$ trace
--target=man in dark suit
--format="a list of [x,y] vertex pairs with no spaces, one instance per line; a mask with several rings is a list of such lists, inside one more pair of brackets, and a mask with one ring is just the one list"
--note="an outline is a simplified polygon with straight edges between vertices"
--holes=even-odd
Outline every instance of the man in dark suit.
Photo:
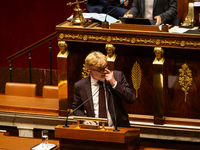
[[[104,13],[106,14],[114,8],[119,5],[122,0],[88,0],[88,3],[86,5],[86,9],[91,13]],[[116,9],[109,13],[109,15],[114,17],[118,19],[118,18],[123,16],[128,10],[124,8],[120,7],[117,7]],[[124,5],[125,6],[129,5],[128,4],[128,0],[125,0]]]
[[156,25],[165,24],[179,25],[179,23],[177,15],[177,0],[134,0],[129,14],[127,17],[131,17],[136,18],[139,14],[139,18],[147,18],[154,21]]
[[[136,100],[135,95],[133,91],[128,84],[124,75],[121,71],[112,71],[108,69],[107,60],[106,56],[100,52],[94,51],[87,56],[85,60],[85,64],[90,74],[90,76],[83,79],[79,81],[74,84],[75,95],[74,96],[74,100],[72,104],[72,109],[76,108],[85,101],[93,95],[93,97],[81,107],[74,112],[75,117],[76,116],[99,117],[100,112],[99,111],[99,103],[100,105],[99,96],[99,92],[98,91],[100,86],[97,82],[102,80],[103,84],[106,104],[106,112],[109,126],[114,126],[115,120],[113,105],[115,109],[117,126],[124,127],[130,127],[129,118],[128,120],[128,115],[124,109],[122,101],[131,104]],[[96,122],[90,121],[84,121],[84,124],[96,124]],[[112,102],[112,97],[113,95],[114,105]],[[109,92],[108,87],[112,94],[112,96]],[[93,94],[96,93],[98,94]]]

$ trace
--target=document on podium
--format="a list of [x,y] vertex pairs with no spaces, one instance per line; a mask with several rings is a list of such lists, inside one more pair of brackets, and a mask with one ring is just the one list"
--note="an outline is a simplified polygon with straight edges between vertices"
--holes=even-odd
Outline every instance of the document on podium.
[[[84,18],[86,19],[90,19],[93,20],[91,19],[96,20],[102,22],[106,21],[105,20],[105,18],[108,23],[109,21],[109,26],[112,22],[113,23],[120,21],[115,18],[109,15],[105,16],[107,15],[103,13],[82,13]],[[67,19],[67,20],[71,20],[73,17],[73,15],[72,15],[68,18]]]

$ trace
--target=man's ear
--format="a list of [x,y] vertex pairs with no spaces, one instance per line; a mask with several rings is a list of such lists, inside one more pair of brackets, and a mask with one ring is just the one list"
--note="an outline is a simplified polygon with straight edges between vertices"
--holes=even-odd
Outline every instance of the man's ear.
[[88,73],[92,74],[92,70],[88,70]]

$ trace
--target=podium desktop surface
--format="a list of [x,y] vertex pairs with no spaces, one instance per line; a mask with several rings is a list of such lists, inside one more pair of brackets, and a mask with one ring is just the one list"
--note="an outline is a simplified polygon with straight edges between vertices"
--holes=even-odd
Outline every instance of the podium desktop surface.
[[[0,149],[3,150],[29,150],[36,145],[41,143],[42,141],[42,139],[36,138],[29,138],[13,136],[9,136],[7,132],[0,132]],[[58,150],[59,148],[59,141],[57,140],[49,140],[49,143],[57,145],[57,147],[52,150]]]
[[127,150],[131,148],[135,150],[138,150],[140,146],[140,138],[139,133],[140,135],[140,129],[138,128],[125,128],[121,127],[117,128],[121,131],[117,132],[113,132],[114,128],[105,130],[105,131],[98,129],[78,129],[77,130],[76,125],[72,125],[67,128],[64,128],[63,125],[58,125],[55,129],[55,138],[59,138],[60,140],[60,148],[65,149],[63,148],[75,149],[80,148],[86,150],[86,149],[90,149],[92,150],[97,148],[102,149],[108,150],[113,149],[127,149]]

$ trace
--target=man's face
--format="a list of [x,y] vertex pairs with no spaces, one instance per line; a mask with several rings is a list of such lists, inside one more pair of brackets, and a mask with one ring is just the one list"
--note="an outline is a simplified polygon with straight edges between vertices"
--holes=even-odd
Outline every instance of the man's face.
[[107,66],[107,64],[105,67],[101,68],[94,67],[93,69],[89,70],[89,72],[93,78],[97,80],[101,80],[105,79],[105,74],[108,72],[104,69],[109,67]]

